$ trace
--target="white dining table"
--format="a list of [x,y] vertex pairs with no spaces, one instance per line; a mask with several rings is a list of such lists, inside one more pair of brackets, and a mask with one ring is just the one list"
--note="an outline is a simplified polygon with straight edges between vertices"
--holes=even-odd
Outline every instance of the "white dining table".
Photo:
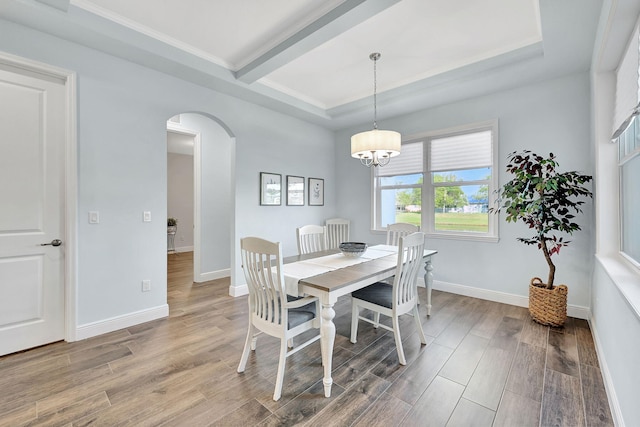
[[[324,369],[323,381],[325,396],[330,398],[332,383],[332,360],[336,329],[333,320],[335,316],[334,306],[338,298],[394,275],[397,264],[397,247],[388,245],[376,245],[371,247],[360,257],[355,258],[344,256],[337,249],[284,258],[283,271],[287,293],[293,295],[311,295],[319,298],[321,305],[321,323],[320,327],[322,360]],[[433,269],[431,258],[438,252],[434,250],[424,250],[425,269],[424,278],[427,294],[426,309],[429,317],[431,309],[431,293],[433,282]]]

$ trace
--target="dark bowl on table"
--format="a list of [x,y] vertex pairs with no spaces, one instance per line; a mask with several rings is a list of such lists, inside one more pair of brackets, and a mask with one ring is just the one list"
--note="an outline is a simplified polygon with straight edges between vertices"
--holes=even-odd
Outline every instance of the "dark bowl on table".
[[367,248],[367,244],[360,242],[344,242],[339,245],[339,248],[344,255],[350,257],[360,257],[366,252]]

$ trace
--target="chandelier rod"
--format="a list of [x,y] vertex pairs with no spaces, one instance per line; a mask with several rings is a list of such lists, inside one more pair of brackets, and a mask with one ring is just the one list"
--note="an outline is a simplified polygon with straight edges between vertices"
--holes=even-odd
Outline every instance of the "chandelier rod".
[[381,54],[376,52],[377,53],[371,53],[369,57],[374,63],[374,98],[373,96],[374,102],[374,117],[373,128],[377,130],[377,60],[380,58]]

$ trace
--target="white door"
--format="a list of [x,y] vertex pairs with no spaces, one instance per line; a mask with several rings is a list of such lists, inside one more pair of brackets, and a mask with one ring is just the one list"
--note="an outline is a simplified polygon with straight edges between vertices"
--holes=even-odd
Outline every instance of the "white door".
[[65,323],[64,290],[64,241],[58,246],[41,244],[64,239],[64,166],[65,128],[67,107],[65,82],[56,78],[0,64],[0,355],[6,354],[64,339]]

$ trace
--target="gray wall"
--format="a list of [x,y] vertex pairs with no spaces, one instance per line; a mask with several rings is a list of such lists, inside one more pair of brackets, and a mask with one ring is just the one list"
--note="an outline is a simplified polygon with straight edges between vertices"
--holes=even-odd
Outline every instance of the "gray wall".
[[[405,136],[477,122],[499,119],[499,180],[501,184],[508,180],[504,167],[507,154],[516,150],[529,149],[541,154],[556,153],[562,170],[578,170],[589,174],[593,173],[590,151],[590,98],[589,75],[584,73],[439,107],[380,122],[378,128],[397,130]],[[494,243],[441,239],[429,239],[428,247],[440,251],[434,258],[434,279],[437,281],[526,297],[530,279],[534,276],[546,277],[548,268],[541,251],[516,241],[516,237],[528,236],[530,232],[524,225],[500,221],[500,242]],[[371,179],[370,170],[349,157],[349,137],[355,130],[338,132],[336,143],[337,180],[342,183],[338,190],[339,215],[354,220],[352,238],[359,240],[384,242],[384,235],[370,232]],[[572,245],[562,250],[555,260],[557,265],[556,282],[569,285],[569,303],[581,307],[590,307],[590,280],[592,257],[592,205],[590,201],[585,206],[585,215],[577,219],[584,229],[572,237]]]
[[201,276],[196,277],[196,281],[206,280],[206,274],[228,269],[231,265],[232,230],[233,194],[232,188],[233,154],[236,145],[225,128],[211,118],[199,114],[188,113],[180,114],[181,126],[200,133],[200,193],[199,198],[201,214],[200,223],[200,272],[195,272]]
[[172,153],[167,153],[167,160],[168,175],[167,184],[167,216],[176,218],[178,221],[177,231],[174,239],[175,247],[177,251],[190,249],[193,250],[194,240],[193,228],[194,220],[194,169],[193,167],[194,157],[191,155]]
[[610,142],[613,126],[616,84],[615,71],[640,16],[640,4],[635,0],[605,0],[603,4],[603,12],[599,24],[599,36],[594,48],[592,71],[592,107],[593,151],[597,174],[595,208],[596,215],[595,258],[590,262],[593,267],[591,305],[592,318],[590,322],[613,413],[618,425],[640,426],[640,408],[638,396],[638,386],[640,382],[640,365],[637,358],[640,353],[640,282],[638,270],[631,267],[619,253],[620,243],[618,225],[620,221],[618,203],[619,185],[618,158],[618,146]]
[[[598,354],[601,370],[607,374],[608,383],[607,391],[611,401],[614,396],[612,411],[617,411],[624,421],[624,425],[631,426],[640,425],[640,407],[638,403],[638,386],[640,382],[640,365],[637,360],[640,353],[640,320],[637,313],[630,306],[627,299],[620,291],[619,287],[600,262],[596,260],[594,265],[593,284],[593,318],[591,323],[598,346]],[[636,292],[639,284],[636,279],[634,285]]]
[[[328,191],[324,207],[258,207],[258,177],[260,171],[323,177],[328,189],[334,189],[333,133],[325,129],[180,80],[78,45],[5,21],[0,21],[0,50],[13,54],[75,71],[78,77],[78,235],[77,326],[108,320],[166,305],[166,226],[167,208],[166,121],[177,113],[200,112],[216,118],[229,129],[236,142],[235,162],[230,167],[235,173],[236,198],[234,202],[235,228],[231,230],[235,243],[243,236],[254,235],[282,241],[285,254],[296,254],[295,227],[302,224],[319,222],[333,213],[335,201],[334,191]],[[235,256],[230,255],[233,284],[245,282]],[[86,220],[89,210],[100,211],[100,224],[90,226]],[[140,282],[144,279],[151,279],[152,290],[142,294]],[[142,214],[146,209],[152,212],[152,223],[142,223]]]

